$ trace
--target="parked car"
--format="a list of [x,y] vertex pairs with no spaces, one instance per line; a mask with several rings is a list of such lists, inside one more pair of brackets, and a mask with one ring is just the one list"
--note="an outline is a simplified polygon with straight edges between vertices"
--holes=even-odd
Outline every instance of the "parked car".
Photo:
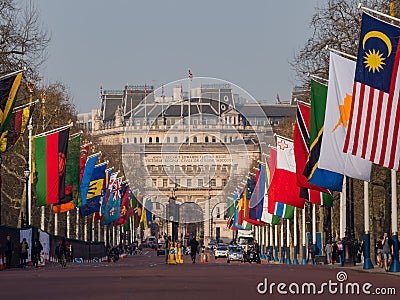
[[221,246],[217,247],[214,254],[215,258],[216,259],[221,257],[226,258],[228,255],[228,247],[226,246]]
[[227,259],[227,263],[229,263],[232,261],[239,261],[243,262],[243,254],[242,247],[238,246],[230,246],[228,252]]

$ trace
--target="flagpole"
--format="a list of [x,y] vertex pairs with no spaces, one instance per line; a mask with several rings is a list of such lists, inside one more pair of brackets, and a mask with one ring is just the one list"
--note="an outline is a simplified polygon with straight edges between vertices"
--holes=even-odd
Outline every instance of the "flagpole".
[[294,208],[294,229],[293,238],[294,236],[293,243],[294,248],[293,251],[294,255],[293,264],[298,264],[297,253],[298,255],[297,238],[297,210],[298,209]]
[[23,68],[23,69],[16,71],[15,71],[11,73],[5,74],[7,75],[0,76],[0,80],[2,80],[10,77],[20,73],[27,70],[25,69],[27,68]]
[[286,229],[287,234],[286,245],[287,243],[286,250],[286,264],[291,264],[290,253],[290,220],[288,219],[286,220],[287,226],[287,231]]
[[67,232],[66,237],[69,238],[70,238],[70,211],[67,211],[67,222],[66,226],[67,224],[66,228],[67,226],[66,230]]
[[[188,143],[190,146],[190,142],[191,120],[191,96],[190,83],[191,79],[189,75],[188,77],[188,124]],[[190,70],[189,71],[190,73]]]
[[83,218],[84,224],[84,241],[87,241],[87,218],[85,217]]
[[307,264],[306,253],[307,250],[306,245],[306,215],[305,206],[302,211],[302,264]]
[[274,259],[273,251],[274,246],[273,233],[273,225],[271,224],[267,225],[269,226],[269,245],[268,249],[270,250],[271,260],[272,262]]
[[392,220],[391,219],[392,225],[392,231],[393,253],[393,257],[391,265],[389,271],[392,272],[400,272],[399,253],[398,227],[398,217],[397,208],[398,210],[397,201],[397,179],[396,172],[395,170],[391,170],[391,188],[392,192],[391,199],[391,206],[392,212],[391,216]]
[[54,129],[50,130],[46,132],[41,133],[34,136],[35,138],[43,136],[56,132],[58,132],[71,127],[73,126],[73,122],[70,123],[70,124]]
[[268,251],[269,241],[269,227],[270,226],[266,225],[264,227],[264,253],[265,255]]
[[54,215],[54,235],[58,235],[58,213],[57,213],[55,214]]
[[75,233],[76,235],[75,237],[78,241],[79,239],[79,207],[76,207],[76,228]]
[[32,106],[33,105],[38,103],[39,102],[38,98],[37,100],[30,102],[27,103],[13,108],[13,112],[14,112],[21,109]]
[[[32,144],[32,132],[33,128],[32,121],[32,116],[30,116],[28,126],[28,162],[29,175],[27,179],[28,182],[27,187],[28,211],[26,212],[28,216],[28,222],[27,226],[31,226],[31,218],[32,196]],[[29,105],[33,105],[32,99],[34,86],[32,82],[28,82],[27,87],[28,85],[29,95]],[[38,100],[34,102],[37,104]]]
[[279,261],[279,254],[278,237],[278,225],[274,225],[274,236],[275,252],[274,261],[277,262]]
[[356,61],[357,59],[357,57],[347,53],[331,48],[327,45],[325,47],[326,50],[333,52],[342,56],[344,56]]
[[[315,254],[316,256],[316,251],[317,247],[316,242],[316,205],[314,204],[312,204],[312,246]],[[315,259],[313,259],[312,262],[312,264],[315,264]]]
[[369,212],[369,199],[368,182],[364,181],[364,224],[365,228],[364,239],[364,260],[363,269],[372,269],[374,268],[370,257],[370,236],[369,229],[370,231]]
[[[44,91],[41,95],[42,111],[42,118],[43,116],[42,123],[42,130],[46,129],[45,128],[45,121],[46,111],[45,107],[46,99],[46,94]],[[41,209],[41,224],[40,226],[43,231],[45,230],[45,206],[42,206]]]
[[362,3],[359,3],[357,8],[367,12],[371,12],[384,17],[392,20],[398,22],[400,22],[400,19],[393,17],[395,16],[388,15],[372,9],[362,6]]
[[345,237],[346,219],[346,200],[347,194],[346,196],[347,182],[347,176],[344,176],[343,181],[342,191],[340,194],[340,229],[339,236],[340,240],[344,238]]
[[280,263],[283,264],[284,262],[285,251],[284,244],[284,220],[285,219],[281,218],[280,233],[280,238],[281,254]]

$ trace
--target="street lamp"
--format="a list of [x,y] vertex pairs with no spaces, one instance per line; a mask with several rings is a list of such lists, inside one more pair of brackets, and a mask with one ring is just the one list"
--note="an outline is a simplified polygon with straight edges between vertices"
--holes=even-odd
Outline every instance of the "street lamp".
[[29,165],[27,162],[24,172],[24,174],[26,186],[26,196],[25,217],[25,227],[27,227],[30,225],[29,222],[29,215],[28,198],[28,190],[29,180],[30,174]]

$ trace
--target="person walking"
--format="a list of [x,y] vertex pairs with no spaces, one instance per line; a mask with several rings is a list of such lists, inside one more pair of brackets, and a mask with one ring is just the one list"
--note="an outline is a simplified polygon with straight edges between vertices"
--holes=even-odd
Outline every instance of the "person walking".
[[329,265],[332,264],[332,259],[333,247],[331,243],[329,242],[328,242],[325,247],[325,251],[327,260],[327,264]]
[[340,263],[343,263],[343,245],[341,240],[339,240],[337,244],[337,246],[338,258]]
[[41,261],[40,256],[40,254],[43,249],[43,247],[41,243],[38,239],[36,239],[33,245],[32,250],[32,263],[35,268],[39,267],[38,266],[38,263]]
[[387,232],[385,232],[383,237],[382,244],[383,246],[382,251],[384,267],[386,272],[388,272],[390,267],[391,262],[391,258],[393,254],[393,245],[392,241],[388,236]]
[[195,264],[196,256],[198,249],[197,251],[199,244],[199,242],[195,239],[197,238],[193,237],[190,242],[191,254],[192,263]]
[[23,239],[20,245],[20,264],[22,268],[25,268],[27,263],[28,255],[29,244],[27,242],[26,238],[23,238]]
[[11,236],[7,234],[6,239],[5,253],[6,259],[6,268],[10,268],[11,267],[12,255],[14,252],[14,246],[11,240]]
[[375,245],[376,251],[376,264],[380,267],[382,268],[383,266],[383,257],[382,259],[383,246],[382,242],[383,240],[383,236],[380,236],[378,240],[377,240]]

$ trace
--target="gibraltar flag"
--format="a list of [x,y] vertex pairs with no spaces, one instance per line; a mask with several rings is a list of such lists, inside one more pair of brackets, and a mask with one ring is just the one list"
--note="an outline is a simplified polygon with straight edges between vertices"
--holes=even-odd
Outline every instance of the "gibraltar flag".
[[297,184],[296,171],[296,166],[294,152],[294,146],[293,142],[282,138],[278,136],[277,139],[277,162],[276,169],[271,182],[268,193],[269,202],[268,207],[269,213],[274,213],[273,208],[275,207],[275,203],[278,202],[294,206],[300,208],[304,208],[304,204],[305,200],[299,197],[300,193],[300,189]]

